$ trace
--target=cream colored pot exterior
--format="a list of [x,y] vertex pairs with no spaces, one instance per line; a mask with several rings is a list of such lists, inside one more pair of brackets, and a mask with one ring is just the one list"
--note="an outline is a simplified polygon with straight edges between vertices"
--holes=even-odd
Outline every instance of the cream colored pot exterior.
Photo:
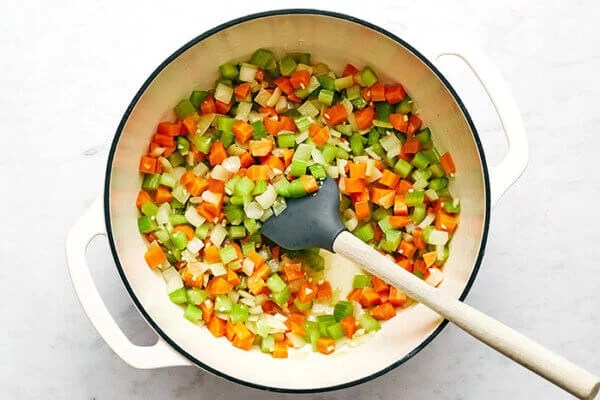
[[[68,253],[72,276],[83,306],[105,340],[128,362],[142,368],[191,364],[188,360],[236,381],[276,390],[311,391],[343,386],[377,375],[408,358],[426,344],[443,321],[439,316],[422,305],[417,305],[401,312],[393,319],[385,323],[381,331],[354,347],[345,346],[329,357],[314,353],[307,348],[291,351],[288,359],[273,359],[257,351],[244,352],[231,346],[225,339],[216,339],[205,329],[200,329],[182,318],[182,309],[171,302],[165,292],[165,285],[160,275],[148,268],[143,257],[147,245],[137,230],[135,201],[141,179],[137,169],[140,156],[145,152],[158,122],[173,118],[172,107],[193,88],[209,88],[217,77],[217,67],[225,61],[248,58],[257,47],[271,48],[278,55],[295,51],[311,52],[314,62],[323,61],[338,73],[349,60],[356,65],[372,65],[382,81],[400,81],[417,104],[424,125],[430,127],[438,149],[452,152],[458,171],[451,185],[452,192],[462,201],[460,226],[451,244],[451,255],[444,269],[445,277],[439,289],[457,298],[465,294],[481,261],[487,228],[490,200],[485,163],[478,139],[459,101],[438,73],[414,51],[373,27],[337,15],[323,15],[306,13],[265,15],[242,21],[208,34],[204,39],[191,43],[163,65],[138,95],[124,118],[112,149],[106,191],[107,228],[123,280],[140,310],[159,334],[188,359],[181,357],[163,341],[147,350],[137,348],[136,355],[120,332],[106,311],[91,311],[103,307],[101,299],[86,300],[95,289],[86,271],[76,270],[72,265],[85,262],[82,254]],[[68,246],[86,247],[84,241],[102,230],[98,203],[83,224],[73,229]],[[348,288],[355,265],[333,255],[328,258],[333,282]],[[526,156],[519,159],[519,167],[512,163],[511,181],[517,178],[526,162]],[[494,192],[497,198],[510,182]]]

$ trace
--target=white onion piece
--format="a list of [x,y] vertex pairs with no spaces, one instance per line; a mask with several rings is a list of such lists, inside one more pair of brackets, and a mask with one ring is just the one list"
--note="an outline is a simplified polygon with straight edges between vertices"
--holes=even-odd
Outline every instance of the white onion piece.
[[383,148],[388,152],[393,151],[398,151],[397,155],[399,152],[400,147],[401,149],[401,144],[400,140],[396,137],[396,135],[392,133],[388,133],[380,139],[380,143]]
[[334,179],[337,179],[339,176],[339,170],[337,167],[337,166],[326,165],[325,168],[327,175]]
[[164,225],[169,223],[169,216],[171,209],[169,203],[163,203],[163,204],[159,206],[158,211],[156,216],[156,220],[159,225]]
[[354,211],[350,208],[349,208],[344,211],[343,215],[344,219],[344,224],[348,229],[351,232],[355,230],[358,224],[358,220]]
[[223,242],[225,238],[227,235],[227,231],[222,225],[218,224],[213,228],[213,229],[210,236],[210,241],[215,245],[219,247]]
[[359,129],[357,121],[354,113],[350,113],[347,118],[348,121],[353,131],[358,131]]
[[222,83],[218,83],[215,89],[214,98],[214,99],[222,102],[228,104],[230,103],[233,96],[233,88],[230,87]]
[[429,244],[444,246],[448,241],[449,240],[449,236],[448,232],[437,230],[435,229],[430,233],[429,238]]
[[262,306],[260,305],[258,305],[254,307],[249,309],[249,313],[252,315],[260,316],[263,312]]
[[219,180],[225,182],[229,179],[232,174],[231,172],[230,172],[222,166],[220,165],[215,165],[211,173],[211,177],[214,179]]
[[257,121],[261,121],[265,118],[266,114],[259,113],[255,112],[250,112],[248,115],[248,122],[253,123]]
[[321,151],[315,148],[311,152],[311,156],[315,163],[323,165],[325,164],[325,160]]
[[266,103],[267,107],[272,107],[276,105],[279,100],[281,96],[281,89],[278,87],[277,86]]
[[257,71],[257,67],[255,65],[246,63],[242,63],[240,69],[239,76],[239,80],[243,82],[247,82],[250,83],[254,81],[256,76]]
[[302,143],[303,142],[308,139],[309,135],[308,131],[304,131],[304,132],[297,134],[295,138],[295,142],[298,144]]
[[280,263],[275,259],[271,259],[266,262],[267,264],[270,268],[272,273],[279,271],[280,269]]
[[444,255],[445,251],[444,252],[445,246],[436,245],[435,247],[436,249],[436,258],[438,261],[442,261],[444,259]]
[[408,233],[412,233],[416,228],[416,225],[414,223],[410,222],[405,226],[405,228]]
[[302,347],[306,344],[305,343],[304,339],[300,336],[296,334],[291,332],[288,332],[284,335],[289,339],[291,343],[294,348],[298,348]]
[[153,151],[149,154],[153,157],[157,157],[161,155],[162,155],[166,148],[164,147],[157,147],[153,149]]
[[194,174],[194,175],[202,177],[206,175],[207,174],[209,170],[208,166],[202,162],[200,162],[194,167],[192,171]]
[[334,129],[330,128],[329,131],[329,133],[331,137],[340,138],[342,134],[340,133],[342,132],[337,131]]
[[172,165],[168,159],[164,157],[159,157],[158,159],[161,164],[162,165],[165,172],[169,173],[173,173],[173,167]]
[[[277,194],[273,185],[269,184],[266,190],[261,194],[255,197],[255,201],[259,204],[261,208],[265,210],[271,207],[276,200]],[[261,211],[261,215],[253,219],[259,218],[263,215]]]
[[387,209],[391,207],[394,204],[395,192],[392,192],[382,197],[379,201],[379,205],[380,205]]
[[244,272],[247,276],[251,276],[254,270],[255,264],[251,259],[247,258],[245,259],[244,260],[242,266],[242,272]]
[[378,154],[373,151],[372,147],[367,147],[365,150],[366,153],[372,158],[376,160],[381,160],[381,158]]
[[261,205],[256,201],[252,201],[245,204],[244,205],[244,212],[248,218],[254,219],[258,219],[262,216],[264,211]]
[[279,319],[274,316],[270,315],[266,314],[268,315],[263,315],[263,319],[266,324],[271,330],[285,332],[287,329],[287,327],[283,321]]
[[275,109],[277,113],[281,113],[287,110],[288,108],[288,103],[286,97],[282,96],[281,96],[275,105]]
[[341,103],[344,107],[348,115],[352,114],[353,108],[353,106],[351,102],[346,98],[344,98],[341,102]]
[[173,174],[178,181],[183,175],[187,171],[185,167],[180,166],[174,168]]
[[430,201],[435,201],[439,199],[439,197],[436,191],[432,189],[427,189],[425,192],[425,194]]
[[209,203],[217,205],[218,204],[220,200],[220,196],[213,192],[209,190],[205,190],[202,194],[201,196],[203,200]]
[[367,182],[370,183],[374,182],[380,179],[383,175],[383,173],[377,168],[375,168],[370,176],[367,176]]
[[239,157],[237,156],[233,156],[226,158],[222,163],[223,168],[229,172],[233,174],[237,173],[238,171],[241,167],[241,162]]
[[211,263],[210,265],[209,263],[210,269],[211,271],[214,276],[221,276],[226,274],[228,272],[222,263]]
[[431,214],[427,214],[421,223],[419,224],[418,225],[419,228],[424,228],[430,225],[435,219],[435,215]]
[[271,93],[270,93],[262,87],[256,96],[255,95],[254,101],[260,105],[266,107],[268,102],[271,97]]
[[203,216],[199,215],[195,207],[191,207],[188,207],[184,215],[188,222],[195,227],[202,225],[206,220]]
[[345,168],[347,164],[347,160],[341,159],[337,159],[337,168],[338,166],[339,175],[344,177],[348,176],[346,174]]
[[166,283],[167,293],[171,293],[183,287],[184,286],[183,281],[179,273],[175,268],[172,267],[165,270],[162,275]]
[[351,151],[351,149],[348,142],[346,141],[338,141],[340,142],[336,143],[337,146],[349,152]]
[[440,269],[433,267],[429,269],[429,273],[425,281],[426,282],[435,287],[436,287],[440,284],[444,277],[443,273]]
[[251,112],[252,104],[253,103],[247,102],[240,102],[238,105],[238,110],[237,108],[235,119],[243,121],[247,121],[249,117],[249,113]]
[[186,246],[189,251],[196,254],[204,247],[204,245],[203,241],[196,237],[193,238],[193,239],[188,242],[187,246]]

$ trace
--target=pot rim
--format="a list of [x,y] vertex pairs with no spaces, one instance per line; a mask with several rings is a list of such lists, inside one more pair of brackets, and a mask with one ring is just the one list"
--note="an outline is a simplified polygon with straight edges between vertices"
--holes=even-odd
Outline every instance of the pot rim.
[[124,127],[139,99],[161,71],[174,60],[191,47],[221,31],[241,23],[266,17],[286,15],[312,15],[332,17],[361,25],[384,35],[406,48],[430,68],[446,87],[457,103],[465,117],[473,135],[481,162],[484,181],[485,197],[485,206],[484,221],[481,242],[473,270],[459,299],[465,300],[476,278],[484,256],[489,228],[490,212],[490,188],[488,167],[478,132],[464,104],[452,86],[436,67],[422,54],[405,41],[387,30],[364,20],[345,14],[331,11],[312,9],[293,8],[259,12],[225,22],[193,38],[166,58],[148,77],[137,92],[126,109],[118,126],[109,151],[104,186],[104,214],[107,235],[112,255],[124,286],[139,311],[157,334],[161,338],[195,365],[206,371],[235,383],[258,389],[282,393],[318,393],[344,389],[370,381],[387,373],[409,360],[429,344],[449,323],[444,319],[436,329],[416,347],[399,360],[376,372],[355,380],[341,384],[331,386],[307,389],[295,389],[274,387],[258,384],[240,379],[217,370],[199,360],[187,352],[166,334],[147,312],[130,286],[118,256],[110,218],[110,180],[115,153]]

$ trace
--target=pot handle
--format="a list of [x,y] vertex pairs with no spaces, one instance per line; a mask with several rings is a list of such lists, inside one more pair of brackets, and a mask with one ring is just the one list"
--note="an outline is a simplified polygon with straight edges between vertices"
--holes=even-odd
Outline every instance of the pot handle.
[[492,167],[490,173],[491,197],[491,203],[493,207],[506,191],[515,183],[525,170],[528,162],[528,145],[525,131],[518,107],[501,74],[493,63],[480,51],[474,48],[462,48],[454,51],[440,51],[434,59],[436,60],[443,56],[455,56],[463,60],[477,78],[492,102],[499,118],[508,143],[508,150],[504,159],[497,165]]
[[139,346],[132,343],[122,331],[110,314],[93,281],[86,259],[86,249],[91,240],[98,235],[106,235],[101,199],[97,199],[80,218],[67,234],[66,243],[66,254],[69,271],[76,293],[82,307],[95,328],[106,343],[121,359],[134,368],[146,369],[166,367],[191,365],[190,362],[159,337],[157,343],[151,346]]

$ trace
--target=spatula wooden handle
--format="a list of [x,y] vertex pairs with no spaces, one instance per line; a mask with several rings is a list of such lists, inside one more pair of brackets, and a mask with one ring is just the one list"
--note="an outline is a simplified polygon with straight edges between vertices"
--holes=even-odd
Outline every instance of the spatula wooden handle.
[[435,288],[399,266],[369,246],[349,232],[345,231],[338,235],[333,244],[334,252],[361,264],[365,269],[403,291],[413,299],[425,305],[473,336],[501,353],[581,399],[591,399],[595,397],[600,387],[599,378],[496,320]]

